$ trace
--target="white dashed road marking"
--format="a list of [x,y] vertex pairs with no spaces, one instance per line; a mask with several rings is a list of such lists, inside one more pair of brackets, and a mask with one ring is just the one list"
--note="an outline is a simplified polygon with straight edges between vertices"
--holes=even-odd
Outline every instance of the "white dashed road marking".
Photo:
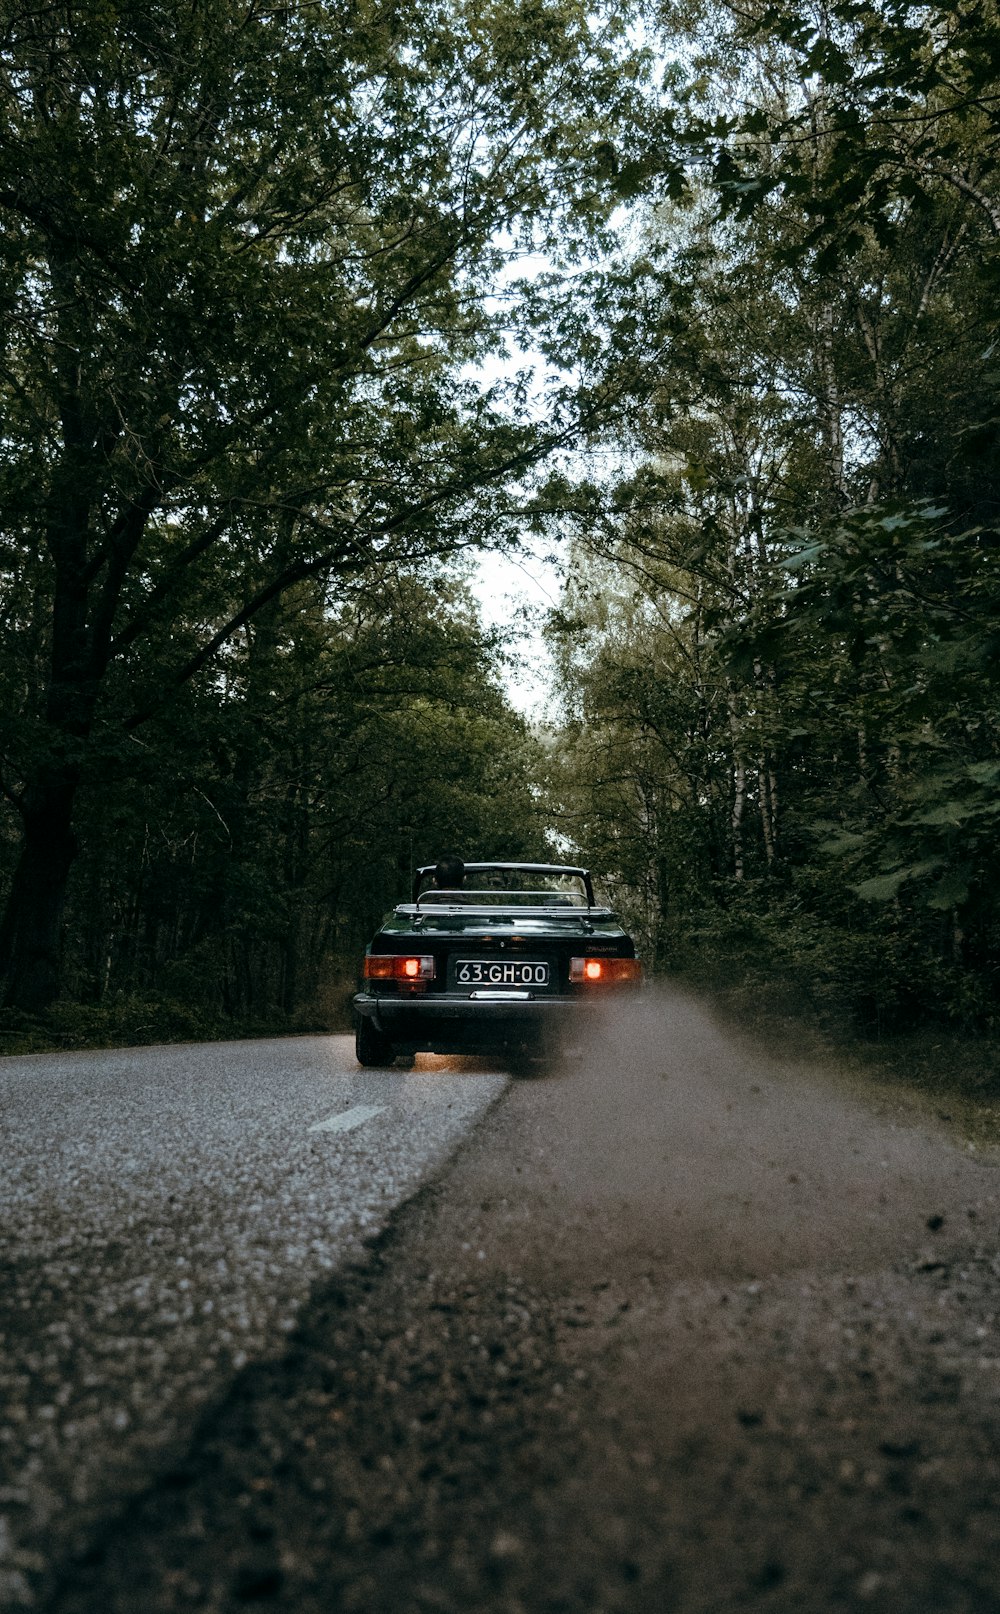
[[340,1132],[352,1130],[383,1112],[387,1106],[381,1105],[359,1105],[313,1124],[308,1128],[308,1132]]

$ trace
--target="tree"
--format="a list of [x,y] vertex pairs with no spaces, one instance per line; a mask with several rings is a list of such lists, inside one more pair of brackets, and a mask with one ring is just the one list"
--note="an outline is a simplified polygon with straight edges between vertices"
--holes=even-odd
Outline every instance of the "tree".
[[96,759],[116,753],[283,592],[310,577],[358,578],[371,566],[447,553],[501,529],[501,488],[573,430],[572,411],[555,403],[544,429],[470,376],[473,359],[502,340],[503,316],[484,298],[513,249],[593,227],[610,202],[601,132],[607,116],[626,118],[638,92],[613,14],[575,0],[526,0],[499,9],[483,0],[408,1],[385,10],[363,1],[158,0],[23,2],[2,7],[0,106],[0,312],[3,322],[0,564],[3,568],[2,789],[19,823],[20,849],[0,930],[0,967],[8,1003],[41,1007],[59,990],[59,923],[77,847],[77,795]]
[[216,668],[190,680],[175,700],[131,738],[128,764],[115,754],[94,763],[80,792],[78,815],[82,846],[68,889],[66,983],[78,1003],[174,1002],[195,1013],[244,1021],[330,1014],[330,989],[344,996],[364,946],[386,909],[408,891],[416,863],[435,860],[443,848],[486,849],[496,855],[543,855],[544,839],[530,783],[534,753],[523,722],[511,709],[498,684],[498,644],[482,630],[459,584],[439,571],[427,576],[386,570],[378,583],[332,603],[316,579],[297,584],[231,640]]
[[[601,559],[563,606],[564,630],[582,619],[586,651],[563,670],[569,734],[584,762],[560,786],[585,837],[596,835],[609,775],[593,768],[597,735],[613,749],[616,779],[643,780],[643,798],[669,802],[669,818],[624,814],[613,866],[642,893],[657,891],[649,934],[680,958],[714,925],[714,940],[752,924],[773,952],[869,1012],[935,1004],[958,1013],[987,1013],[998,963],[993,789],[1000,760],[995,669],[997,468],[995,260],[997,23],[993,7],[845,3],[813,8],[748,4],[684,7],[703,77],[692,91],[703,160],[688,211],[651,203],[642,249],[620,281],[619,327],[636,400],[623,442],[632,461],[624,475],[563,491],[578,551]],[[700,891],[702,919],[675,899],[693,884]],[[669,878],[650,882],[647,873],[667,846]],[[594,716],[590,734],[578,725],[580,707]]]

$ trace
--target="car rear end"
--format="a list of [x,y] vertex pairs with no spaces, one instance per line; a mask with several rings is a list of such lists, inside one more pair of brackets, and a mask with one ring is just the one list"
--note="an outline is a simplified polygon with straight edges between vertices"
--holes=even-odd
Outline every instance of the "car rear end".
[[529,889],[516,892],[467,891],[430,894],[421,902],[400,907],[377,935],[365,959],[363,987],[355,1001],[358,1015],[371,1021],[370,1042],[380,1038],[395,1052],[511,1052],[550,1047],[575,1020],[609,994],[639,985],[639,966],[633,944],[612,913],[558,891]]

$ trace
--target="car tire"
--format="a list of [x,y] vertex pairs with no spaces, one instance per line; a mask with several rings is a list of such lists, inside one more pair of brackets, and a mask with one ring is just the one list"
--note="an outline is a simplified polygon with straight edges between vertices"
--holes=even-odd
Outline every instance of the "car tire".
[[369,1018],[361,1017],[357,1021],[355,1042],[357,1062],[364,1067],[388,1066],[393,1063],[395,1056],[391,1042],[377,1029]]

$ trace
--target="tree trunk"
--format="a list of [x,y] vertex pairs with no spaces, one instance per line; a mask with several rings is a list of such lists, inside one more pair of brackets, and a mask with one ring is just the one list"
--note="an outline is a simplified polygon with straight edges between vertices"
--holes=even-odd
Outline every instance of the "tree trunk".
[[58,995],[61,979],[62,921],[69,874],[78,849],[71,823],[78,778],[74,770],[51,772],[34,783],[22,804],[23,841],[0,931],[0,979],[4,984],[3,1005],[37,1013],[48,1007]]
[[746,769],[744,759],[738,752],[734,760],[733,796],[731,816],[733,867],[734,878],[738,882],[743,882],[745,874],[743,836],[743,817],[746,795]]
[[[86,490],[90,476],[78,389],[79,379],[72,320],[61,348],[63,369],[61,409],[65,450],[53,471],[46,522],[46,543],[54,564],[51,662],[45,696],[46,753],[40,753],[19,802],[23,839],[0,931],[0,974],[4,1005],[38,1013],[51,1005],[61,988],[62,921],[69,876],[78,848],[71,820],[80,779],[80,758],[91,730],[98,689],[107,657],[95,656],[94,637],[89,624],[88,535],[90,510]],[[72,278],[53,262],[53,280],[72,309],[75,290]]]
[[733,771],[730,821],[733,874],[737,882],[743,882],[745,875],[743,829],[743,820],[746,798],[746,762],[743,752],[739,721],[733,691],[730,684],[728,705],[729,724],[733,750],[732,761]]
[[836,505],[841,506],[849,501],[845,470],[845,451],[843,425],[843,411],[836,363],[834,337],[834,310],[831,302],[823,306],[817,325],[817,343],[816,354],[821,383],[820,411],[827,453],[830,484]]
[[769,775],[764,760],[758,766],[758,803],[767,864],[769,868],[773,865],[775,858],[772,809]]

